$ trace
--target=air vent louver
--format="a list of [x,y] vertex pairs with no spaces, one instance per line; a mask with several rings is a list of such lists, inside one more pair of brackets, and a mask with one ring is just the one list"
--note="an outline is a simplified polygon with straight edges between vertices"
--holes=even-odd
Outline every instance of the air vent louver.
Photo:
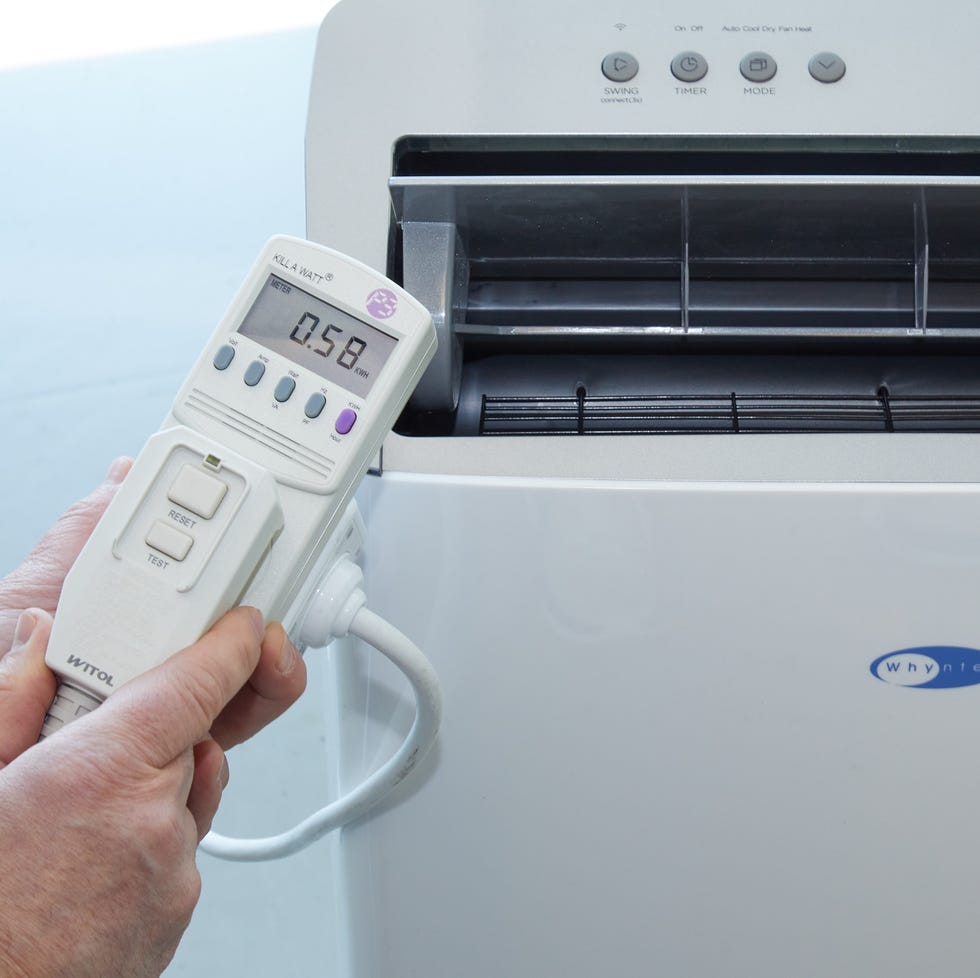
[[581,387],[575,395],[564,397],[484,397],[480,422],[481,435],[606,434],[686,434],[836,432],[980,431],[980,396],[892,396],[883,387],[876,396],[839,394],[797,395],[756,394],[599,396],[589,397]]

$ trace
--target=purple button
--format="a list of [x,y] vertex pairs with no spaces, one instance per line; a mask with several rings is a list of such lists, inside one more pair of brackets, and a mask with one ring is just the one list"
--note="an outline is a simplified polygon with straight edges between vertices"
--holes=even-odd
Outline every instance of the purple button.
[[349,408],[343,410],[339,415],[335,424],[335,429],[339,434],[346,435],[353,427],[357,419],[357,415],[355,411]]

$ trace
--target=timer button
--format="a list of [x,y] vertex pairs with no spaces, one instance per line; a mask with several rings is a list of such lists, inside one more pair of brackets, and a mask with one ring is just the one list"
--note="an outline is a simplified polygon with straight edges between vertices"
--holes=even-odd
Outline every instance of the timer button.
[[322,411],[327,400],[323,394],[318,392],[311,395],[306,404],[305,409],[305,414],[307,418],[314,419],[318,417]]
[[274,393],[275,399],[280,403],[285,402],[290,398],[295,388],[295,381],[292,377],[285,376],[280,379],[276,386]]
[[342,435],[346,435],[351,431],[357,419],[357,413],[353,410],[348,408],[340,412],[335,424],[335,428],[336,432]]
[[256,386],[263,377],[265,370],[265,364],[258,360],[252,362],[246,370],[244,377],[245,384],[249,386]]
[[214,357],[213,362],[214,367],[219,370],[225,370],[231,363],[235,355],[235,349],[231,345],[225,344],[217,351]]
[[697,52],[691,51],[685,51],[676,55],[671,62],[670,69],[675,78],[683,82],[696,82],[704,78],[708,71],[708,65],[704,56]]

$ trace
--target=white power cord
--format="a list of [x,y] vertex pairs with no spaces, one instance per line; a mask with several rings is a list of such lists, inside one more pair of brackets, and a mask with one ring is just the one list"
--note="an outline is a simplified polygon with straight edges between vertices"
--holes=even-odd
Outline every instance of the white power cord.
[[299,642],[304,645],[323,645],[330,637],[340,638],[349,634],[362,639],[387,657],[407,677],[415,696],[416,714],[412,727],[401,746],[391,758],[357,787],[288,830],[276,835],[253,839],[237,839],[210,832],[201,843],[201,849],[214,856],[234,861],[257,861],[281,858],[303,849],[327,833],[362,815],[377,804],[411,772],[434,742],[441,718],[441,695],[436,673],[419,648],[392,625],[365,607],[366,598],[361,587],[363,576],[358,565],[346,556],[339,559],[314,596],[303,623]]

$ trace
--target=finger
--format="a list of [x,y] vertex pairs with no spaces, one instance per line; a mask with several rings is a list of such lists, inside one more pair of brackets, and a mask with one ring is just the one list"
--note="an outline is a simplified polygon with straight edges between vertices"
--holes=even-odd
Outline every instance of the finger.
[[41,609],[32,609],[21,614],[15,630],[12,648],[0,661],[0,768],[4,767],[37,741],[47,712],[55,695],[56,679],[44,662],[44,658],[51,627],[51,618]]
[[220,801],[222,793],[228,782],[229,772],[224,752],[215,740],[207,738],[194,746],[194,770],[193,779],[187,798],[187,806],[197,826],[197,838],[199,842],[209,831]]
[[[167,805],[157,811],[169,820],[176,831],[183,857],[194,860],[200,838],[198,817],[190,808],[190,800],[194,792],[197,779],[197,745],[184,749],[167,764],[161,766],[153,777],[159,791],[158,797],[166,801]],[[146,777],[148,772],[144,769],[140,777]],[[91,723],[85,735],[91,735]],[[102,732],[95,734],[102,740]]]
[[260,659],[248,682],[224,709],[211,728],[211,736],[226,750],[246,740],[279,716],[296,701],[305,689],[307,676],[305,663],[279,623],[272,623],[266,629],[262,642]]
[[132,459],[120,458],[113,463],[102,484],[89,495],[71,507],[43,537],[24,563],[0,583],[1,604],[0,613],[0,656],[10,647],[20,610],[29,607],[38,607],[53,615],[56,608],[65,576],[132,465]]
[[172,656],[163,663],[128,682],[91,715],[93,721],[113,728],[106,735],[123,737],[142,761],[158,767],[164,766],[180,753],[208,736],[210,728],[223,709],[248,680],[259,660],[264,629],[260,612],[253,608],[241,607],[228,612],[197,642]]

